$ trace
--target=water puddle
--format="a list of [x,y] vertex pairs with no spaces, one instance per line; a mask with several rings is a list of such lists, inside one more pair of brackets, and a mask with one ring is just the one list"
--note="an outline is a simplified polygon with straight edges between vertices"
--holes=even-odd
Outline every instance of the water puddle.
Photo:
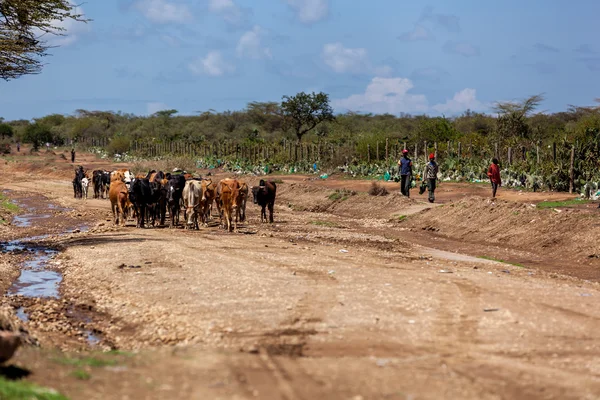
[[[40,298],[59,298],[58,288],[62,280],[62,273],[47,269],[47,264],[58,252],[54,250],[45,248],[35,250],[33,259],[24,262],[22,267],[20,276],[18,278],[8,290],[8,295],[21,295],[25,297]],[[19,249],[16,244],[11,246]]]
[[[27,260],[23,262],[20,275],[8,290],[7,294],[32,298],[47,298],[60,299],[59,287],[63,278],[62,273],[51,269],[50,262],[59,252],[47,246],[40,245],[35,243],[52,236],[48,234],[35,236],[0,243],[0,251],[17,254],[27,254]],[[49,218],[52,214],[36,214],[36,207],[31,207],[19,202],[15,201],[21,208],[30,212],[13,217],[12,225],[22,227],[30,227],[38,221],[45,218]],[[97,345],[101,340],[92,330],[83,330],[83,334],[90,345]],[[16,311],[16,315],[23,321],[29,321],[29,316],[23,307],[19,307]],[[74,232],[85,232],[88,228],[84,224],[61,234],[62,235]],[[49,203],[48,209],[63,211],[69,210]],[[90,323],[91,319],[85,317],[85,322]]]

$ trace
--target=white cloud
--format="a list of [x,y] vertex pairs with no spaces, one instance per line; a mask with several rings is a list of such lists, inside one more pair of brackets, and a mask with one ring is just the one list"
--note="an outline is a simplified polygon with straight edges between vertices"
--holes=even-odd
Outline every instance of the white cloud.
[[235,72],[235,66],[227,62],[219,51],[211,51],[203,58],[197,58],[187,66],[191,72],[197,75],[206,74],[212,76],[221,76]]
[[425,95],[408,93],[414,86],[410,79],[398,77],[387,78],[375,77],[369,84],[364,93],[352,95],[344,99],[332,100],[333,107],[339,110],[345,110],[363,112],[398,114],[402,113],[423,113],[427,112],[456,114],[468,110],[480,110],[488,107],[476,99],[476,90],[467,88],[455,94],[453,98],[448,100],[444,103],[435,105],[431,108]]
[[146,104],[147,111],[147,115],[151,115],[159,111],[168,109],[169,108],[166,104],[159,102],[151,102]]
[[428,110],[429,106],[425,95],[407,93],[414,86],[409,79],[397,77],[391,78],[374,77],[363,94],[358,94],[352,95],[344,99],[334,100],[332,103],[335,108],[362,112],[385,113],[397,114],[403,112],[424,112]]
[[436,105],[432,107],[435,111],[442,113],[458,113],[468,110],[466,109],[475,110],[479,110],[486,107],[476,97],[476,89],[466,88],[461,91],[456,93],[453,98],[446,101],[445,103]]
[[363,48],[345,48],[342,43],[337,42],[333,43],[325,44],[323,48],[322,55],[323,60],[335,73],[351,73],[355,74],[364,73],[372,73],[378,76],[389,76],[392,71],[391,67],[385,65],[374,67],[369,60],[367,50]]
[[322,53],[324,61],[332,70],[338,73],[347,73],[345,72],[357,73],[362,72],[367,69],[368,63],[367,54],[367,50],[363,48],[345,48],[342,43],[333,43],[325,44]]
[[209,11],[218,14],[222,15],[225,20],[230,23],[235,24],[240,22],[242,18],[242,13],[239,7],[231,0],[209,0]]
[[246,57],[256,59],[261,59],[265,58],[270,59],[272,58],[271,50],[269,48],[262,45],[262,39],[266,34],[265,30],[258,26],[254,26],[252,30],[245,32],[240,38],[237,45],[236,52],[239,57]]
[[299,20],[303,23],[310,24],[318,21],[326,17],[329,12],[329,0],[287,0],[287,2],[291,8],[295,11]]
[[411,41],[428,40],[433,39],[433,35],[431,34],[429,30],[421,25],[416,25],[412,31],[406,32],[400,35],[398,39],[405,41]]
[[186,4],[181,4],[164,0],[138,0],[133,6],[149,20],[156,23],[166,24],[167,23],[182,23],[192,21],[192,13]]

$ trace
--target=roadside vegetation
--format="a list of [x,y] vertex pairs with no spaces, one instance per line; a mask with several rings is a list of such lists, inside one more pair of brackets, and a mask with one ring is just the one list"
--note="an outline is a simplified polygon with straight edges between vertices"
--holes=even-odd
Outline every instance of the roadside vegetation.
[[0,399],[5,400],[66,400],[68,399],[52,389],[41,387],[25,381],[10,381],[0,377]]

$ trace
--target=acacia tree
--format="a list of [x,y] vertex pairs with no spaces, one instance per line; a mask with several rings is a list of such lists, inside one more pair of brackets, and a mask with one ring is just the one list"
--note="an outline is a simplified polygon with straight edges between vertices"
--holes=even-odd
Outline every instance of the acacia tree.
[[61,26],[62,22],[69,19],[82,22],[87,22],[83,15],[78,13],[77,5],[73,4],[70,0],[0,0],[0,79],[8,80],[17,78],[23,75],[40,73],[43,65],[40,59],[48,54],[48,50],[52,47],[44,39],[44,35],[64,36],[65,28]]
[[543,102],[544,97],[541,93],[530,97],[520,102],[498,102],[493,106],[493,110],[499,114],[498,118],[496,122],[496,129],[497,139],[502,142],[506,141],[514,145],[521,140],[530,139],[531,133],[531,129],[527,121],[527,117]]
[[301,92],[294,96],[283,96],[283,100],[281,107],[287,125],[293,129],[295,133],[299,144],[304,135],[312,130],[322,122],[327,121],[333,121],[335,118],[330,104],[328,95],[322,92],[309,94]]

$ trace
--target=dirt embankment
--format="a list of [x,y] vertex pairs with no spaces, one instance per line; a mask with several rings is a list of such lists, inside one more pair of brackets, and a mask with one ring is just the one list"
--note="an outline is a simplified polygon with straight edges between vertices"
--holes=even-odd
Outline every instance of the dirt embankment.
[[440,237],[446,238],[459,242],[499,247],[533,253],[539,257],[540,262],[545,260],[549,264],[564,264],[564,273],[570,274],[577,270],[575,275],[589,279],[598,280],[600,276],[597,272],[600,265],[600,251],[598,244],[600,237],[598,213],[577,209],[541,209],[532,204],[515,203],[498,199],[494,200],[477,197],[469,197],[457,202],[425,210],[406,220],[403,226],[426,232],[433,238]]

